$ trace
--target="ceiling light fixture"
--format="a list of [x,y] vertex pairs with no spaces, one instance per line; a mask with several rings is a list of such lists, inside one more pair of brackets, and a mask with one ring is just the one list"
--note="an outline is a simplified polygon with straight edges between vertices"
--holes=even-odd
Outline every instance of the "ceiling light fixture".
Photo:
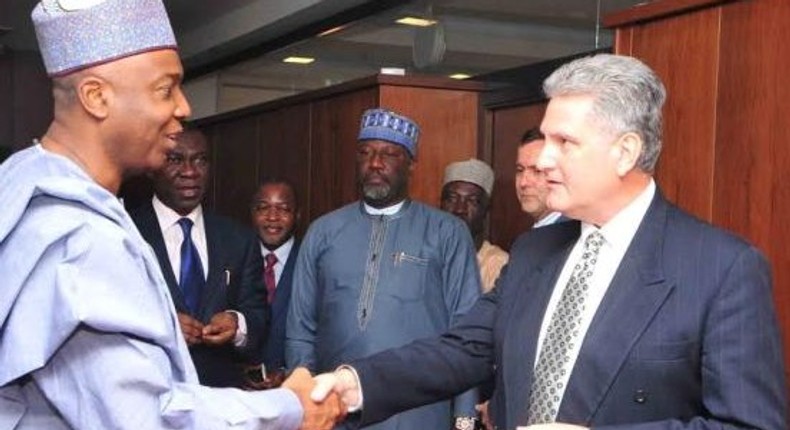
[[326,30],[325,30],[317,35],[319,37],[324,37],[338,32],[344,29],[347,26],[341,25],[339,26],[333,27]]
[[471,77],[471,75],[463,73],[458,73],[450,75],[449,74],[449,78],[460,80],[467,79]]
[[312,63],[315,61],[315,58],[309,57],[291,56],[281,60],[285,63],[299,64],[304,65]]
[[422,27],[428,27],[436,24],[437,22],[436,20],[420,18],[418,17],[407,16],[394,21],[397,23],[411,26]]

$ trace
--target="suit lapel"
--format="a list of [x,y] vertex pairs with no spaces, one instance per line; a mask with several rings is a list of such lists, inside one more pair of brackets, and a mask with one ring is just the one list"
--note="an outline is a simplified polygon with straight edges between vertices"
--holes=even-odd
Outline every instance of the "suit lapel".
[[[199,315],[207,321],[212,317],[211,312],[214,308],[213,304],[219,294],[225,294],[225,290],[230,286],[227,282],[229,277],[226,273],[227,267],[224,267],[225,258],[221,244],[222,235],[217,224],[210,213],[203,212],[206,238],[208,269],[207,279],[202,292]],[[231,273],[230,276],[239,275]]]
[[147,241],[154,251],[176,308],[180,312],[186,312],[186,307],[181,290],[176,280],[169,258],[163,236],[162,231],[152,205],[149,203],[135,212],[134,219],[143,238]]
[[667,298],[675,286],[665,280],[662,261],[663,240],[666,224],[667,204],[657,191],[656,196],[634,237],[590,325],[567,387],[559,412],[558,421],[589,424],[639,338]]

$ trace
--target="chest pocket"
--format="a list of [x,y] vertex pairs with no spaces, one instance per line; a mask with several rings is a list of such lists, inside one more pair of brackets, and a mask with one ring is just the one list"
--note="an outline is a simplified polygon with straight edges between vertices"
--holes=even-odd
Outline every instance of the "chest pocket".
[[392,277],[391,288],[386,288],[386,294],[399,300],[408,301],[422,300],[424,297],[424,290],[431,263],[429,259],[416,256],[407,252],[401,251],[391,255],[388,269],[391,273]]

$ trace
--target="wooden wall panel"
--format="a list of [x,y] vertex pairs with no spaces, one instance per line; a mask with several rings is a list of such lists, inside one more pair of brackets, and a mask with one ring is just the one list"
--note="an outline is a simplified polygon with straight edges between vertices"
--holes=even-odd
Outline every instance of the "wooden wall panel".
[[545,111],[546,103],[542,102],[534,104],[492,110],[493,119],[491,123],[492,145],[492,166],[495,172],[496,179],[491,210],[489,216],[489,237],[492,242],[508,250],[517,236],[531,227],[534,221],[531,217],[522,211],[515,192],[515,169],[517,153],[521,138],[526,130],[540,125]]
[[406,115],[416,121],[421,127],[421,134],[417,157],[417,166],[411,178],[410,193],[413,198],[434,206],[439,204],[444,169],[446,165],[452,162],[476,157],[478,134],[478,97],[476,92],[457,90],[383,85],[380,89],[380,106]]
[[302,231],[313,219],[359,198],[356,183],[356,150],[361,116],[366,109],[382,106],[402,112],[429,126],[424,129],[421,145],[420,165],[412,183],[415,198],[437,204],[443,170],[448,162],[475,156],[478,138],[478,93],[483,87],[477,83],[433,78],[378,75],[286,98],[196,121],[195,125],[211,133],[214,144],[215,176],[207,201],[221,213],[249,223],[248,204],[262,176],[273,175],[286,177],[295,182],[302,206]]
[[[259,118],[258,165],[258,181],[267,176],[273,176],[285,178],[293,183],[304,212],[307,199],[302,195],[308,188],[311,168],[309,154],[310,148],[311,104],[296,104],[261,114]],[[306,210],[297,227],[298,233],[304,233],[308,220]]]
[[[790,382],[790,248],[786,247],[790,239],[790,188],[785,184],[790,165],[790,129],[786,126],[790,113],[790,88],[786,84],[787,71],[790,67],[790,44],[784,43],[790,36],[790,3],[786,0],[665,0],[646,4],[607,20],[618,27],[617,51],[640,57],[657,70],[667,84],[670,94],[666,109],[665,134],[666,145],[658,175],[659,182],[671,198],[687,209],[742,236],[760,248],[770,261],[773,270],[775,301],[784,338],[787,376]],[[676,5],[685,8],[672,11]]]
[[714,145],[716,141],[715,114],[717,87],[719,13],[717,8],[702,10],[668,20],[652,22],[648,25],[638,25],[623,32],[630,34],[616,40],[629,40],[630,44],[625,47],[616,46],[616,52],[636,56],[651,66],[661,77],[668,91],[668,97],[664,112],[664,145],[656,174],[657,181],[668,198],[701,218],[710,220],[712,208],[712,187],[714,163]]
[[[766,253],[773,266],[775,296],[781,325],[784,329],[785,357],[790,360],[790,247],[790,186],[786,183],[790,168],[790,88],[787,84],[787,72],[790,68],[790,45],[784,41],[790,40],[790,3],[786,0],[758,0],[732,3],[723,9],[722,45],[729,49],[723,54],[719,73],[720,99],[718,107],[716,166],[713,218],[715,222],[746,237]],[[790,382],[790,361],[787,369]]]
[[213,187],[210,187],[211,197],[209,202],[213,201],[213,208],[217,213],[231,217],[241,222],[249,223],[249,201],[255,191],[259,175],[259,170],[257,162],[259,158],[260,146],[255,143],[260,140],[258,129],[258,118],[254,116],[246,116],[217,126],[212,134],[213,148],[212,181]]
[[343,94],[335,97],[318,100],[312,104],[312,130],[310,152],[309,206],[303,215],[309,215],[309,219],[313,220],[318,217],[358,198],[356,183],[356,148],[361,116],[365,110],[377,106],[378,88],[370,88],[364,90]]

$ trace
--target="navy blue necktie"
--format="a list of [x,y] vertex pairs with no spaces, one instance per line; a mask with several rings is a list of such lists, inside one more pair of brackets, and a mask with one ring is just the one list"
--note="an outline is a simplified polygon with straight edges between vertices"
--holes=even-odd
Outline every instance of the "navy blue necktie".
[[184,238],[181,247],[180,281],[179,284],[187,306],[193,316],[197,315],[203,286],[205,282],[202,265],[196,248],[191,237],[191,231],[193,224],[189,218],[180,218],[178,222],[182,230]]

